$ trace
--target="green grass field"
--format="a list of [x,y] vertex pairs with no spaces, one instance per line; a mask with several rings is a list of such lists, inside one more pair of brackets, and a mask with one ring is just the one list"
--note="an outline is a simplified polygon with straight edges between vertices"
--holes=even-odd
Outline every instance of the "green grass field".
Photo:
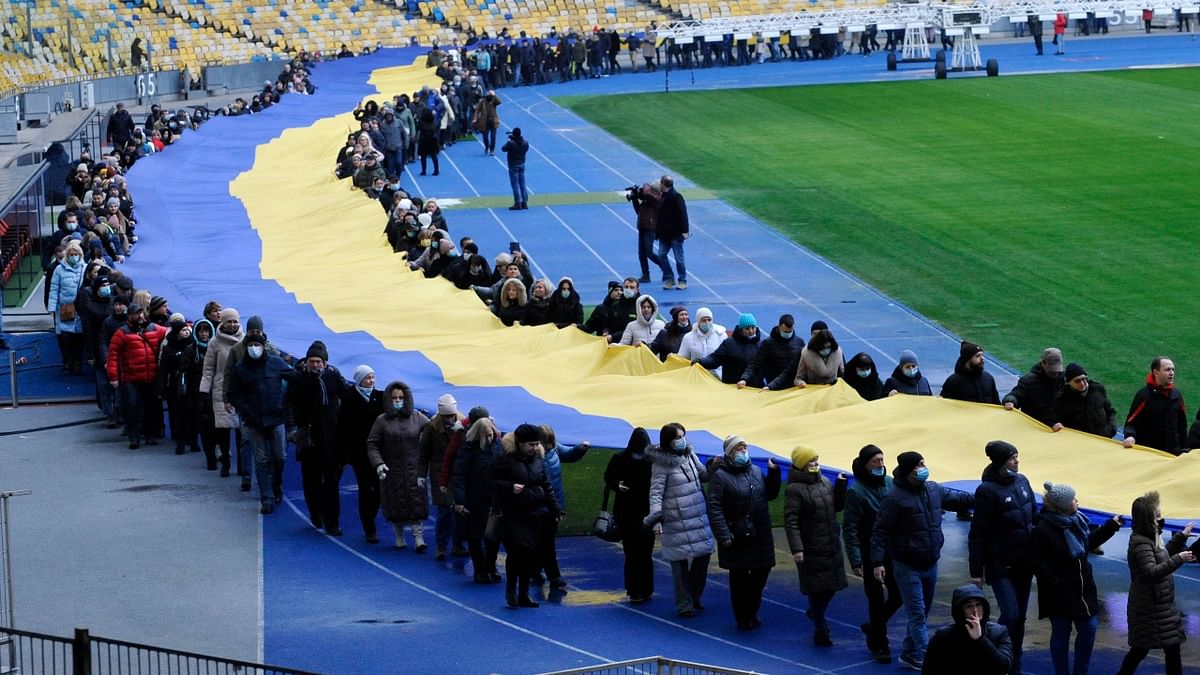
[[1200,398],[1200,361],[1194,357],[1194,334],[1200,325],[1191,303],[1199,275],[1190,254],[1200,243],[1200,161],[1200,80],[1195,69],[1165,70],[732,90],[710,92],[562,98],[556,100],[685,176],[922,313],[1024,371],[1037,360],[1043,347],[1055,344],[1105,384],[1120,416],[1157,353],[1175,357],[1182,391]]

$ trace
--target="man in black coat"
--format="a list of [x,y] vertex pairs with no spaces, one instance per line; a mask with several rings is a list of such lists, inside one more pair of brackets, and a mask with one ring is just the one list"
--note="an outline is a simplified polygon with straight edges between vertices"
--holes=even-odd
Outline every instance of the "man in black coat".
[[1145,386],[1135,394],[1124,426],[1124,447],[1131,448],[1135,443],[1179,455],[1184,452],[1183,445],[1187,431],[1186,411],[1182,395],[1173,385],[1175,377],[1175,365],[1171,359],[1159,355],[1152,360]]
[[124,148],[126,144],[132,137],[135,125],[130,113],[126,110],[123,102],[117,102],[115,111],[109,118],[106,131],[107,140],[114,149]]
[[1029,14],[1027,18],[1027,22],[1030,34],[1033,39],[1036,49],[1036,55],[1043,55],[1042,33],[1043,29],[1041,17],[1036,14]]
[[[685,199],[673,186],[673,177],[664,175],[659,181],[663,190],[655,236],[659,242],[656,253],[663,273],[663,290],[679,289],[683,290],[687,288],[686,269],[683,246],[684,240],[690,237],[689,223]],[[673,272],[667,258],[668,251],[673,254],[678,275]]]
[[501,149],[506,155],[511,186],[514,198],[514,204],[508,210],[523,210],[528,209],[528,194],[525,181],[525,165],[529,144],[523,137],[520,127],[514,127],[508,135],[508,139]]
[[960,355],[956,363],[954,372],[944,382],[941,394],[943,398],[982,403],[1000,404],[994,378],[984,370],[984,350],[978,345],[964,340],[960,346]]
[[1047,426],[1052,426],[1056,420],[1056,399],[1063,384],[1063,358],[1060,349],[1051,347],[1044,350],[1040,361],[1031,368],[1030,372],[1022,376],[1015,387],[1003,398],[1003,404],[1006,410],[1018,409]]
[[1056,398],[1054,432],[1066,427],[1109,438],[1116,434],[1115,410],[1108,398],[1105,387],[1102,383],[1090,379],[1085,369],[1080,364],[1072,363],[1067,365],[1064,376],[1065,382]]
[[287,391],[287,424],[288,438],[295,441],[297,457],[301,464],[303,491],[313,528],[324,528],[327,535],[341,536],[340,517],[339,480],[345,460],[337,443],[337,420],[342,396],[354,389],[329,362],[327,349],[321,341],[315,341],[306,352],[302,373]]
[[985,595],[976,585],[968,584],[954,589],[951,605],[954,623],[938,630],[931,640],[922,672],[928,675],[952,675],[968,671],[976,675],[1007,675],[1010,671],[1012,647],[1008,630],[1002,625],[989,621],[990,607]]
[[737,387],[743,388],[752,382],[770,382],[777,378],[803,348],[805,341],[794,333],[794,317],[790,314],[782,314],[779,319],[778,325],[772,329],[769,337],[762,341],[757,352],[740,376]]

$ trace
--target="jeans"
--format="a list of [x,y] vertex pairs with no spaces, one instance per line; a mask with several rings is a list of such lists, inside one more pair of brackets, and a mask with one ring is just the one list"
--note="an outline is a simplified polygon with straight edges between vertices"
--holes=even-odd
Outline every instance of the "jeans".
[[436,505],[435,540],[437,550],[444,551],[453,540],[454,548],[461,548],[460,528],[456,526],[457,517],[452,507],[447,505]]
[[249,480],[255,469],[255,453],[253,449],[242,432],[242,428],[238,428],[234,430],[234,442],[236,446],[237,458],[237,475],[241,477],[245,480]]
[[1011,672],[1020,672],[1023,639],[1032,581],[1032,574],[1028,572],[1014,572],[1011,576],[991,580],[991,584],[999,612],[999,622],[1008,629],[1012,643],[1012,653]]
[[396,149],[384,149],[384,164],[388,173],[398,177],[403,171],[404,163],[403,158],[404,152],[402,148],[398,147]]
[[[1055,675],[1088,675],[1090,658],[1093,650],[1098,623],[1098,616],[1093,616],[1087,619],[1080,619],[1063,616],[1050,616],[1051,634],[1049,647]],[[1076,630],[1075,653],[1075,663],[1073,671],[1069,665],[1070,641],[1072,625]]]
[[675,606],[679,613],[695,611],[706,586],[708,567],[711,555],[703,555],[695,558],[675,561],[670,562],[674,585]]
[[654,253],[655,241],[655,235],[653,231],[638,231],[638,259],[640,267],[642,279],[648,280],[650,276],[648,263],[652,262],[656,265],[660,265],[660,258]]
[[154,383],[120,383],[120,392],[126,431],[131,442],[140,442],[147,439],[162,437],[162,413],[161,402],[156,393]]
[[482,135],[482,141],[486,152],[494,153],[496,143],[497,129],[486,123],[481,133]]
[[514,198],[514,203],[520,206],[528,202],[528,195],[525,182],[525,164],[509,165],[509,176]]
[[276,495],[282,496],[282,481],[285,459],[286,443],[285,430],[282,424],[265,427],[244,424],[242,428],[244,439],[250,446],[253,452],[255,474],[262,504],[273,503]]
[[95,373],[98,407],[107,419],[116,419],[115,400],[114,391],[108,379],[104,364],[98,362],[95,368]]
[[938,567],[936,563],[926,570],[915,569],[897,560],[892,562],[897,584],[906,613],[907,625],[907,632],[902,644],[901,655],[919,661],[923,661],[929,639],[926,621],[930,610],[936,584]]
[[[658,239],[656,254],[658,258],[658,263],[662,271],[664,282],[673,281],[677,278],[680,283],[686,283],[686,267],[683,247],[684,239],[681,237],[669,242]],[[667,256],[669,251],[674,257],[675,263],[678,273],[678,277],[673,273]]]

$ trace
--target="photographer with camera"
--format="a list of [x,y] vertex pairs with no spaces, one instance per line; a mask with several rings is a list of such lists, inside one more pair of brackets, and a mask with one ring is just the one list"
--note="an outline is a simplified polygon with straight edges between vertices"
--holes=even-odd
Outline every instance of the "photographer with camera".
[[514,204],[508,210],[527,210],[528,195],[525,183],[525,164],[529,143],[523,138],[520,127],[515,127],[508,134],[508,139],[501,149],[506,154],[510,180],[514,198]]
[[659,181],[654,182],[626,188],[626,199],[630,201],[637,215],[638,247],[638,259],[641,271],[640,283],[651,282],[648,263],[651,261],[660,266],[660,260],[654,252],[654,244],[662,197],[662,187]]

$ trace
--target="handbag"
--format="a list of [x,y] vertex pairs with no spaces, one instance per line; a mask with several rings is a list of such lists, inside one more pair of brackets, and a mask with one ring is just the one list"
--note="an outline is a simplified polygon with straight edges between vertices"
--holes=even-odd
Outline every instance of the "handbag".
[[60,306],[59,311],[59,317],[62,322],[72,322],[77,318],[77,313],[75,303],[65,303]]
[[501,513],[494,510],[490,510],[484,532],[484,535],[487,540],[499,543],[504,539],[504,528],[503,517]]
[[601,509],[594,520],[592,528],[594,535],[605,541],[612,542],[616,542],[621,540],[621,535],[612,515],[608,510],[608,502],[610,490],[606,485],[604,492]]

